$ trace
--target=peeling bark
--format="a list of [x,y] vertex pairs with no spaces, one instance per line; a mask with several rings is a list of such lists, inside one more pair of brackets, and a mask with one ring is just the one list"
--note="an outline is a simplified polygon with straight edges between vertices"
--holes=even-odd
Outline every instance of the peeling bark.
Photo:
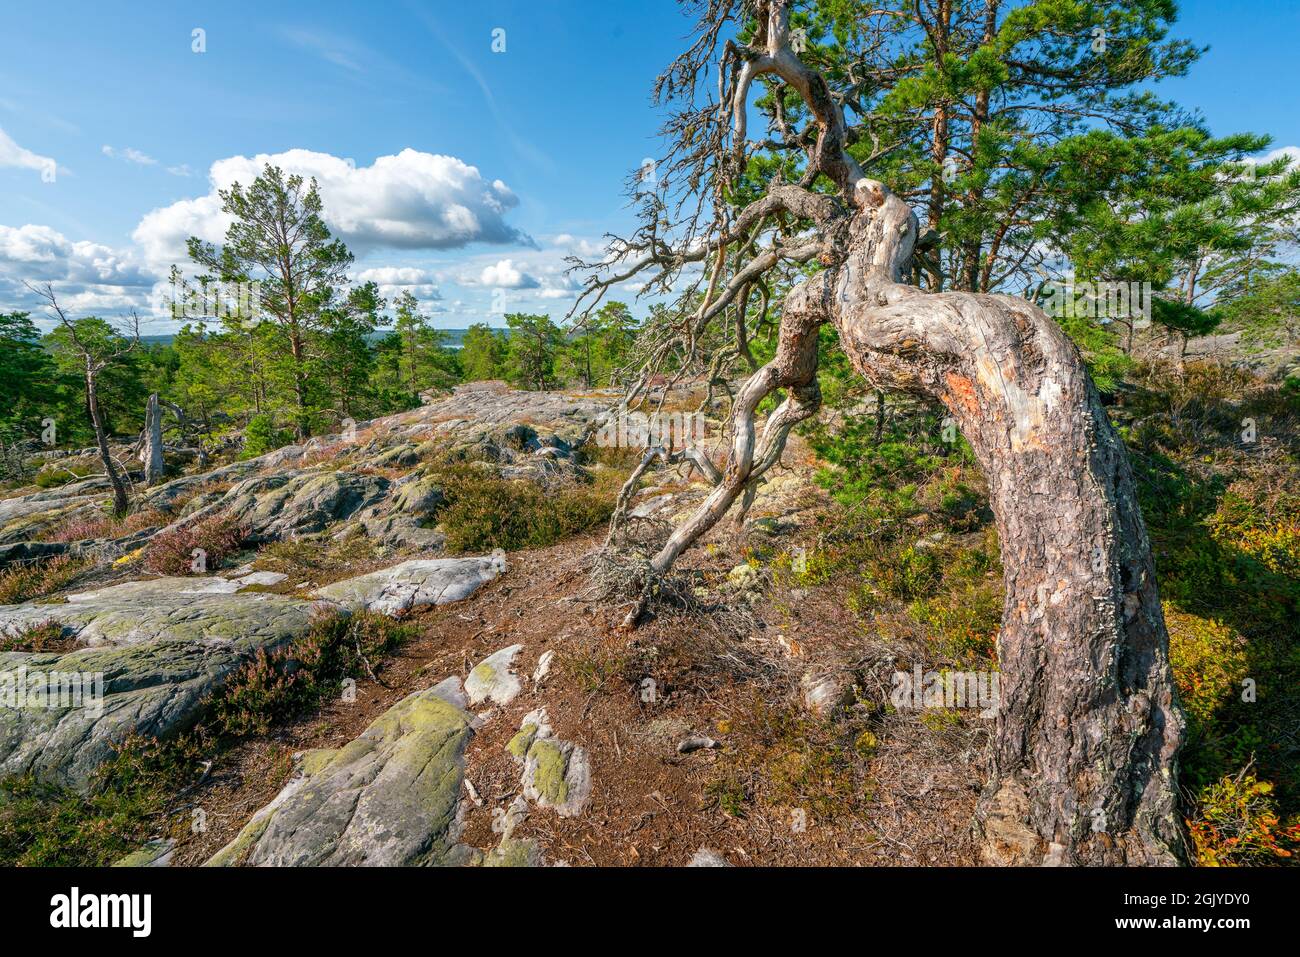
[[1176,757],[1185,723],[1174,699],[1166,633],[1146,530],[1140,514],[1127,453],[1105,414],[1076,349],[1056,323],[1030,302],[1011,296],[924,292],[897,281],[916,235],[916,220],[908,206],[878,183],[864,182],[868,200],[851,227],[851,254],[838,279],[834,320],[854,366],[879,385],[938,399],[951,412],[988,479],[1005,574],[1004,617],[998,644],[1002,694],[990,780],[979,805],[987,858],[994,863],[1173,864],[1186,860],[1185,840],[1177,810]]

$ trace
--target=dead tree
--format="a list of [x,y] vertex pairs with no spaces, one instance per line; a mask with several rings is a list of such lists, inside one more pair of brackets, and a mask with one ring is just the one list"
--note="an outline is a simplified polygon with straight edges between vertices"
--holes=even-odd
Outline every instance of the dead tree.
[[[659,166],[653,195],[642,194],[643,225],[628,239],[612,238],[604,261],[573,264],[592,271],[574,312],[590,309],[612,285],[634,279],[656,292],[699,270],[672,323],[649,330],[631,402],[667,361],[707,369],[700,345],[714,319],[742,335],[749,297],[784,286],[775,356],[746,379],[730,406],[728,459],[712,492],[651,559],[647,589],[740,499],[743,506],[766,471],[779,461],[790,429],[818,411],[818,327],[832,322],[850,360],[872,387],[936,399],[953,415],[988,479],[1005,574],[1004,617],[998,641],[1002,696],[986,783],[974,823],[991,863],[1174,864],[1186,862],[1186,841],[1178,811],[1176,761],[1185,722],[1175,700],[1153,563],[1126,451],[1107,418],[1079,354],[1060,327],[1033,303],[1014,296],[924,291],[908,282],[933,235],[920,236],[914,212],[849,154],[840,93],[791,49],[788,0],[705,0],[697,39],[660,79],[657,92],[685,103],[666,125],[674,144]],[[738,210],[727,202],[753,150],[773,147],[802,151],[804,171],[797,182],[772,181],[760,196]],[[759,77],[772,89],[768,141],[749,141],[746,112]],[[784,397],[760,428],[755,409],[773,392]],[[803,105],[797,117],[783,105],[795,94]],[[716,92],[704,80],[718,64]],[[875,143],[872,158],[893,148]]]
[[129,508],[126,480],[119,472],[110,451],[106,427],[100,409],[98,389],[99,374],[111,364],[122,359],[139,345],[139,320],[137,315],[131,314],[131,335],[127,337],[116,337],[119,341],[108,344],[90,342],[82,336],[59,304],[51,285],[47,283],[43,287],[27,286],[46,300],[55,316],[67,331],[70,343],[81,363],[84,380],[87,411],[92,423],[101,460],[113,491],[114,513],[124,515]]
[[148,486],[156,485],[163,479],[165,467],[163,453],[162,411],[158,394],[153,392],[147,401],[145,423],[139,457],[145,468],[145,481]]

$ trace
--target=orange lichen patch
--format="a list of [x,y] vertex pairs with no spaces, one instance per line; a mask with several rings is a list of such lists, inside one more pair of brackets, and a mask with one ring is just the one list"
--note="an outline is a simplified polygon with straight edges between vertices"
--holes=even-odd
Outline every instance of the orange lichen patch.
[[960,406],[964,412],[973,416],[979,413],[980,405],[974,384],[971,380],[949,371],[945,376],[948,394],[952,401]]

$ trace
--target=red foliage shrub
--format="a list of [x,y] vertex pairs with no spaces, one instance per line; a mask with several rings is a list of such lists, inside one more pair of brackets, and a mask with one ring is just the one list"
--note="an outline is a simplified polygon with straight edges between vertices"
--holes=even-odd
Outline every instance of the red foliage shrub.
[[238,550],[248,534],[231,516],[217,515],[203,521],[155,536],[148,545],[144,561],[145,567],[154,572],[166,575],[187,575],[193,570],[194,550],[201,549],[204,553],[204,566],[207,571],[219,567],[224,559]]

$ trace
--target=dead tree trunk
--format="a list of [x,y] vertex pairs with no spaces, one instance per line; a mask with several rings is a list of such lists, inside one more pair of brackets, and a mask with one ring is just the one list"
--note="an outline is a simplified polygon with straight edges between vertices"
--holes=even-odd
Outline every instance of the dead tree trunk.
[[147,486],[152,486],[161,482],[164,476],[164,469],[162,423],[162,412],[158,394],[154,393],[149,396],[146,408],[144,439],[140,454],[140,458],[145,467],[145,478]]
[[129,500],[124,480],[119,474],[110,451],[107,433],[98,404],[97,381],[99,369],[95,368],[91,359],[87,356],[85,378],[87,406],[96,438],[97,447],[103,465],[113,491],[114,513],[120,516],[126,514],[129,508]]

